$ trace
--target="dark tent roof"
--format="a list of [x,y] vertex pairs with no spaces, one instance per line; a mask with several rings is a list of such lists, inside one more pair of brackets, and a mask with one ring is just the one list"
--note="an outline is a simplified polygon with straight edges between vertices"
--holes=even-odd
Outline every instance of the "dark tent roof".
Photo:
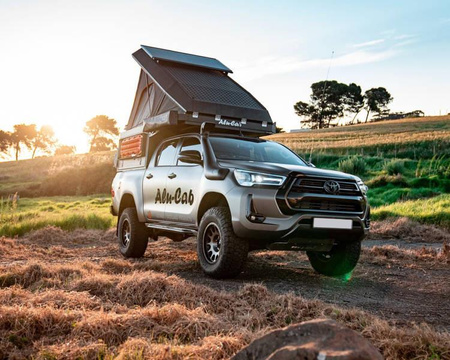
[[206,122],[214,122],[218,125],[238,127],[245,130],[268,133],[273,131],[274,125],[267,110],[247,91],[228,76],[231,70],[216,59],[145,46],[143,46],[132,55],[142,68],[133,108],[126,128],[130,129],[145,122],[153,125],[173,124],[182,121],[191,124]]
[[230,69],[216,59],[207,57],[190,54],[169,50],[142,45],[141,44],[141,48],[152,58],[158,60],[163,60],[200,67],[232,73],[231,69]]

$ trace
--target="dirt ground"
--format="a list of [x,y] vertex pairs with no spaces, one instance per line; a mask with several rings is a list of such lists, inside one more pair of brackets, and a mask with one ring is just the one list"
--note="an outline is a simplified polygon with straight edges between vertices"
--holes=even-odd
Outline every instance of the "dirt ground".
[[[75,311],[79,308],[78,300],[72,300],[70,293],[87,290],[96,303],[91,308],[108,310],[108,302],[117,314],[124,310],[118,304],[122,300],[108,290],[115,283],[118,288],[123,281],[131,281],[133,274],[140,276],[149,272],[151,280],[163,273],[165,281],[175,281],[202,293],[205,299],[218,294],[225,299],[246,292],[247,286],[264,286],[274,296],[297,295],[314,305],[316,301],[352,311],[356,309],[375,316],[401,329],[407,329],[416,324],[427,323],[435,332],[448,334],[450,330],[450,253],[449,248],[450,234],[445,230],[429,227],[418,226],[403,219],[403,223],[376,223],[371,237],[365,241],[360,261],[350,279],[329,278],[315,273],[310,266],[304,253],[277,251],[260,251],[251,253],[243,273],[235,279],[225,280],[215,280],[204,276],[197,262],[194,237],[178,243],[165,238],[150,243],[144,258],[123,260],[118,252],[113,231],[79,230],[69,233],[56,228],[48,228],[36,231],[22,238],[0,240],[0,305],[8,306],[13,303],[20,308],[22,304],[32,308],[48,305],[37,295],[42,291],[42,297],[58,294],[61,288],[71,304],[51,305],[53,312],[60,308]],[[146,296],[156,299],[157,305],[172,301],[151,294]],[[236,349],[252,339],[243,337]],[[135,305],[133,301],[126,310],[132,314]],[[20,354],[33,355],[33,350],[26,354],[14,343]],[[216,358],[235,352],[233,347]],[[89,279],[89,270],[93,275],[93,279]],[[89,311],[91,305],[83,305]],[[429,347],[428,352],[433,353],[433,348]],[[29,301],[19,299],[29,297]],[[117,344],[123,344],[123,338]]]
[[[308,299],[315,299],[349,308],[355,307],[396,323],[403,324],[409,322],[425,322],[439,329],[450,330],[450,266],[448,250],[443,255],[442,245],[450,239],[450,234],[440,229],[413,224],[413,232],[409,232],[411,224],[399,224],[375,224],[375,230],[368,239],[363,242],[363,252],[359,262],[350,279],[329,278],[316,273],[311,267],[304,252],[274,251],[259,251],[250,253],[247,264],[243,272],[238,278],[229,280],[217,280],[205,277],[196,261],[195,238],[190,238],[180,243],[164,238],[149,243],[145,258],[129,261],[137,266],[141,263],[153,263],[153,269],[162,271],[169,275],[174,274],[193,283],[207,286],[216,290],[235,291],[247,284],[261,284],[277,294],[293,293]],[[122,259],[118,252],[112,232],[101,236],[95,231],[80,230],[69,235],[57,229],[46,229],[35,232],[18,242],[35,250],[33,258],[22,259],[26,253],[17,253],[18,259],[4,259],[0,264],[24,264],[41,257],[53,263],[81,262],[88,261],[100,264],[105,258]],[[50,238],[54,239],[54,244],[48,241],[42,242],[42,233],[54,233]],[[48,249],[53,250],[54,256],[48,256]],[[406,225],[406,231],[400,231]],[[44,249],[42,256],[38,253]],[[396,231],[393,235],[392,228]],[[416,236],[422,232],[422,236]],[[48,234],[43,237],[49,238]]]
[[[263,251],[251,253],[245,271],[236,279],[219,281],[205,277],[199,268],[190,266],[185,270],[181,264],[172,272],[190,281],[216,289],[228,291],[237,290],[245,284],[252,283],[262,284],[275,293],[294,293],[308,299],[316,299],[346,307],[355,307],[377,315],[382,318],[401,324],[408,322],[425,322],[438,328],[450,330],[450,267],[448,263],[435,263],[433,259],[421,260],[411,263],[407,260],[394,258],[389,252],[389,244],[385,256],[381,248],[380,254],[374,254],[370,252],[373,243],[382,244],[383,240],[365,242],[362,257],[350,280],[331,278],[317,274],[311,267],[305,254],[285,251]],[[149,246],[149,251],[157,253],[160,245],[172,250],[175,254],[179,251],[194,253],[196,240],[190,239],[181,244],[172,243],[169,239],[158,244],[154,243]],[[410,248],[407,243],[397,242],[399,250]],[[439,249],[443,244],[429,243],[425,245]]]

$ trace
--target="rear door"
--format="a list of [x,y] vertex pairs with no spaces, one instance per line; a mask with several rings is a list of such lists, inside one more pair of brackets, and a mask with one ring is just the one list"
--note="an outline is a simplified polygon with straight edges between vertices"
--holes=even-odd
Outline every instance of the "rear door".
[[[165,212],[165,219],[167,220],[194,224],[196,220],[196,215],[195,210],[198,206],[204,169],[202,165],[185,163],[177,159],[175,166],[171,167],[168,175],[168,179],[166,184],[167,192],[171,196],[166,205]],[[202,155],[202,150],[199,137],[194,136],[183,137],[179,146],[179,152],[186,150],[198,150]]]
[[176,163],[176,156],[179,139],[172,140],[169,140],[162,143],[156,153],[156,156],[151,160],[144,176],[143,183],[144,213],[147,219],[163,220],[166,205],[168,197],[167,196],[166,184],[168,179],[169,172]]

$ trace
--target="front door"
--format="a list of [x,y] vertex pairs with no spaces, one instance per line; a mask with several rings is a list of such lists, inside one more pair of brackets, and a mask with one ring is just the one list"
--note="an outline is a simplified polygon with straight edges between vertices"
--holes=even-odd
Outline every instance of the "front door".
[[[196,222],[196,216],[195,209],[197,208],[201,191],[200,187],[203,182],[202,180],[204,169],[202,165],[185,163],[177,159],[175,166],[171,167],[168,175],[168,179],[166,184],[167,192],[170,196],[170,201],[167,202],[165,210],[165,219],[167,220],[188,223],[192,224]],[[200,144],[200,140],[195,136],[183,138],[180,147],[180,152],[184,150],[196,150],[202,153],[202,149]]]
[[155,219],[156,220],[164,220],[164,213],[166,205],[166,185],[171,167],[176,164],[176,158],[178,139],[174,140],[170,140],[162,143],[157,152],[155,157],[151,160],[144,176],[143,183],[144,213],[147,220]]

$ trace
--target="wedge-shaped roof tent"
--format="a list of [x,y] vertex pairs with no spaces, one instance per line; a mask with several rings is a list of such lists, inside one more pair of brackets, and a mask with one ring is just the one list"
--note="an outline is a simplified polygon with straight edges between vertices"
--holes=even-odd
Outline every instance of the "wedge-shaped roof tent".
[[169,125],[200,125],[205,122],[212,124],[217,128],[226,128],[248,133],[263,134],[269,134],[275,132],[275,125],[265,107],[260,103],[247,91],[228,76],[232,71],[218,60],[211,58],[141,45],[139,50],[133,53],[133,57],[141,67],[140,75],[134,103],[126,129],[142,128],[146,131],[150,131],[159,127]]

